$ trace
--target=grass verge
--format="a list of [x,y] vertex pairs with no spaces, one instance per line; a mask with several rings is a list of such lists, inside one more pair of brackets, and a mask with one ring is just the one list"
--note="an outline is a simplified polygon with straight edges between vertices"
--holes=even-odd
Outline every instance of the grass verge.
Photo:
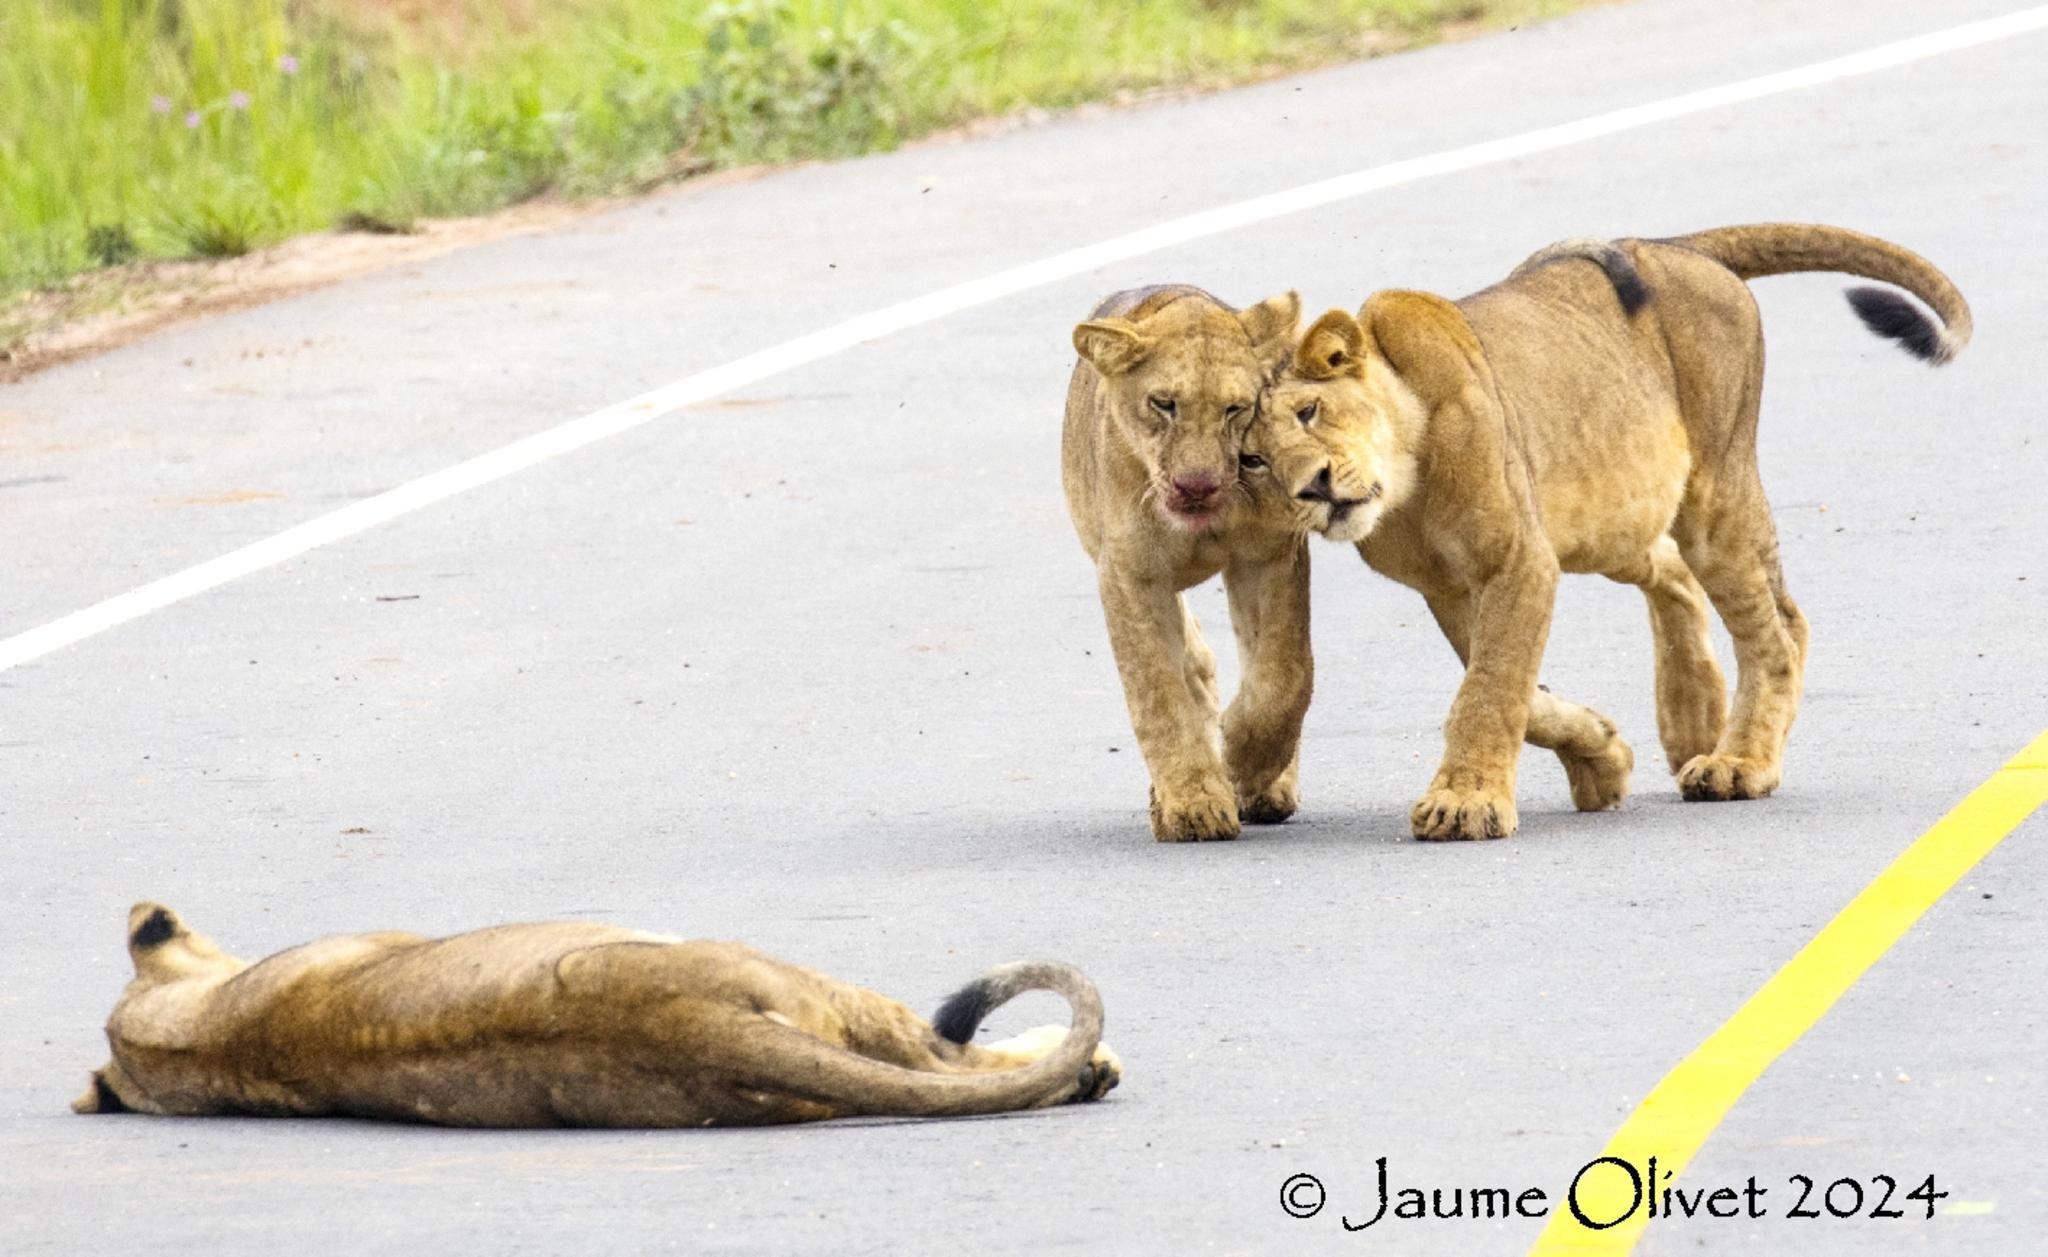
[[302,233],[336,228],[404,232],[424,218],[480,213],[549,193],[572,198],[617,192],[716,167],[864,153],[973,119],[1168,86],[1215,85],[1431,40],[1448,28],[1531,19],[1567,7],[1566,0],[890,0],[8,0],[0,6],[0,357],[22,332],[21,295],[99,269],[173,258],[227,258]]

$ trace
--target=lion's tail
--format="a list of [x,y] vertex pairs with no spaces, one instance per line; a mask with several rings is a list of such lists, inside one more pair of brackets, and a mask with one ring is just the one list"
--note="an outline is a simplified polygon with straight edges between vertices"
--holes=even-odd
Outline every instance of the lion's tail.
[[1874,334],[1895,340],[1916,356],[1938,366],[1956,356],[1970,340],[1973,324],[1970,309],[1958,289],[1937,267],[1915,253],[1884,240],[1846,229],[1814,224],[1754,224],[1711,229],[1667,241],[1707,254],[1744,280],[1797,272],[1839,272],[1872,279],[1905,289],[1934,310],[1943,323],[1939,328],[1919,309],[1893,292],[1867,287],[1852,288],[1846,295],[1858,315]]
[[899,1116],[954,1116],[1005,1112],[1061,1102],[1085,1090],[1084,1071],[1088,1071],[1103,1030],[1103,1009],[1097,989],[1077,968],[1059,962],[1023,962],[994,968],[949,998],[933,1023],[936,1031],[949,1040],[965,1043],[990,1011],[1027,990],[1050,990],[1066,998],[1072,1010],[1071,1024],[1062,1044],[1047,1056],[1025,1067],[992,1073],[941,1074],[901,1067],[826,1045],[798,1029],[773,1025],[761,1052],[772,1072],[784,1073],[792,1090],[822,1099],[850,1113]]

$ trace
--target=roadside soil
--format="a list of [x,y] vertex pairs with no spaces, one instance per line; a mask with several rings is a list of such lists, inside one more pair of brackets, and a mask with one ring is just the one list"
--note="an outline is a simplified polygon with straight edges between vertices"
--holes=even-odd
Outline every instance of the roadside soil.
[[[711,184],[757,178],[775,167],[752,167],[704,173],[679,155],[675,177],[636,192],[578,201],[544,197],[481,216],[420,221],[406,232],[331,231],[305,235],[228,260],[141,261],[84,273],[62,284],[0,301],[0,383],[11,383],[48,368],[121,347],[165,327],[193,319],[240,310],[398,265],[411,264],[462,248],[545,230],[671,189],[681,180]],[[1105,101],[1062,111],[1065,117],[1187,98],[1312,70],[1317,66],[1285,65],[1163,89],[1118,92]],[[1427,37],[1368,31],[1346,49],[1346,59],[1376,57],[1423,44],[1464,40],[1493,28],[1485,21],[1451,22]],[[905,147],[953,143],[1050,121],[1050,111],[1029,109],[921,137]],[[449,0],[354,0],[367,9],[411,5],[430,12]]]

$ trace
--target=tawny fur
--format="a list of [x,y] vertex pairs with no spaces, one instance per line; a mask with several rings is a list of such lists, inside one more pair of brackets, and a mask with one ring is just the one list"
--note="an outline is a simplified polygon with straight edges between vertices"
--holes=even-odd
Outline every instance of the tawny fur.
[[[1607,718],[1536,686],[1559,573],[1597,573],[1645,591],[1655,640],[1659,735],[1683,797],[1697,801],[1762,797],[1779,785],[1784,744],[1800,697],[1809,630],[1785,586],[1755,452],[1764,358],[1759,316],[1745,279],[1797,271],[1840,271],[1905,287],[1940,316],[1940,327],[1896,293],[1856,289],[1851,302],[1872,329],[1936,364],[1954,356],[1970,337],[1971,315],[1956,287],[1925,259],[1879,239],[1828,226],[1767,224],[1716,229],[1670,240],[1569,241],[1538,252],[1505,282],[1456,302],[1418,292],[1382,291],[1354,316],[1334,310],[1313,324],[1267,398],[1246,449],[1268,460],[1275,485],[1294,499],[1299,527],[1355,544],[1369,566],[1420,591],[1467,669],[1445,726],[1445,757],[1410,816],[1414,834],[1431,840],[1501,837],[1516,829],[1515,772],[1522,740],[1557,752],[1580,809],[1614,807],[1625,795],[1634,756]],[[1733,636],[1739,673],[1732,711],[1707,633],[1709,601]]]
[[[399,933],[340,936],[288,950],[252,966],[225,954],[160,904],[142,903],[129,914],[130,951],[136,973],[107,1022],[112,1058],[73,1107],[83,1113],[342,1115],[489,1127],[573,1126],[656,1127],[777,1124],[859,1115],[939,1116],[1001,1112],[1097,1098],[1117,1084],[1121,1065],[1100,1039],[1103,1013],[1095,990],[1079,972],[1057,963],[1005,966],[972,985],[977,992],[1055,989],[1074,1006],[1072,1027],[1047,1027],[990,1047],[950,1041],[900,1003],[733,943],[677,940],[604,925],[563,923],[502,926],[437,940]],[[969,1036],[992,1003],[985,997],[954,1031]]]
[[[1116,293],[1074,330],[1077,362],[1067,398],[1062,450],[1063,481],[1073,523],[1098,572],[1098,587],[1135,734],[1150,774],[1152,833],[1163,842],[1235,838],[1241,821],[1276,824],[1297,809],[1298,742],[1311,691],[1307,549],[1283,497],[1249,486],[1240,475],[1240,445],[1262,389],[1290,350],[1300,308],[1293,292],[1239,312],[1195,288],[1171,286]],[[1180,592],[1222,572],[1243,668],[1243,683],[1227,710],[1218,712],[1215,660]],[[1190,501],[1175,486],[1193,481],[1217,486],[1207,500]]]

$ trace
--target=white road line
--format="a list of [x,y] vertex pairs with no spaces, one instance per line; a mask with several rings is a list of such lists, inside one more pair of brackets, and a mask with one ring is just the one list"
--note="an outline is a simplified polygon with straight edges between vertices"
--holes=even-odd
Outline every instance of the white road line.
[[685,378],[299,524],[278,534],[1,641],[0,673],[193,596],[698,403],[790,371],[882,337],[1126,260],[1269,220],[1393,187],[1513,160],[1686,116],[1899,66],[2048,27],[2048,4],[1893,42],[1857,53],[1431,155],[1398,161],[1186,216],[882,308]]

